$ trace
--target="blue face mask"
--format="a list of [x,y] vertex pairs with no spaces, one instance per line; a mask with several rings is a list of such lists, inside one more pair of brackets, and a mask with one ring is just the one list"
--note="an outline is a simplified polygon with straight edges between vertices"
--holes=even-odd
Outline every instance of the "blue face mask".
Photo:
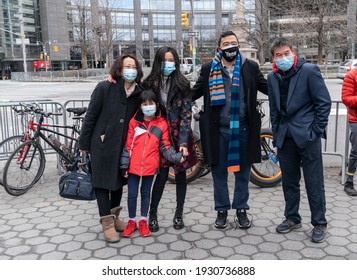
[[143,105],[142,107],[141,105],[141,109],[143,113],[143,114],[149,117],[154,116],[156,112],[157,108],[156,109],[156,105]]
[[175,63],[176,62],[172,62],[166,61],[167,62],[162,62],[162,71],[165,76],[168,76],[172,74],[172,72],[176,70]]
[[126,80],[124,81],[130,82],[134,82],[137,77],[137,73],[138,73],[136,69],[124,69],[123,72],[123,78]]
[[285,72],[286,71],[288,71],[293,66],[294,62],[294,57],[292,56],[287,56],[280,58],[275,60],[275,61],[277,68]]

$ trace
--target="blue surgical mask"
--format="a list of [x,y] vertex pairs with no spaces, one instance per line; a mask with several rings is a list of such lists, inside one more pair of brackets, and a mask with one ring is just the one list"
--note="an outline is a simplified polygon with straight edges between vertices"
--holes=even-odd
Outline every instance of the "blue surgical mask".
[[294,63],[294,57],[292,56],[286,56],[281,58],[275,60],[275,61],[277,68],[284,72],[290,70]]
[[141,109],[143,113],[143,114],[149,117],[153,116],[154,115],[155,115],[157,109],[156,105],[143,105],[142,107],[141,105]]
[[137,73],[138,75],[137,69],[123,69],[123,77],[127,82],[131,82],[135,81],[136,77],[137,79]]
[[172,62],[166,61],[167,62],[162,62],[162,71],[165,76],[168,76],[172,74],[172,72],[176,70],[175,63],[176,62]]

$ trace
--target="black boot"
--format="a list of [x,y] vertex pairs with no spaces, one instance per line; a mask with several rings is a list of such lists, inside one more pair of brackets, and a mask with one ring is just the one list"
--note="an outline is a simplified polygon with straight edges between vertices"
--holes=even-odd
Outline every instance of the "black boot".
[[173,220],[173,225],[174,229],[180,230],[181,229],[184,227],[183,216],[183,206],[178,206],[176,209],[175,214]]
[[149,228],[151,232],[155,232],[159,231],[159,226],[157,216],[157,207],[155,207],[150,209],[149,218]]

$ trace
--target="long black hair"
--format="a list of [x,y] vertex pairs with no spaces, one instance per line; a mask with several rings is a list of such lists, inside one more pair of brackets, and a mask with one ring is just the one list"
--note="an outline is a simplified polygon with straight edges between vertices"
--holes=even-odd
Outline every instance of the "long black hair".
[[155,55],[153,65],[150,73],[144,81],[144,86],[153,89],[157,93],[158,93],[163,84],[162,71],[162,64],[165,60],[165,54],[169,52],[174,56],[176,70],[167,78],[171,82],[170,86],[170,90],[176,88],[185,96],[190,94],[190,83],[180,71],[180,62],[179,57],[177,52],[173,47],[165,46],[158,49]]

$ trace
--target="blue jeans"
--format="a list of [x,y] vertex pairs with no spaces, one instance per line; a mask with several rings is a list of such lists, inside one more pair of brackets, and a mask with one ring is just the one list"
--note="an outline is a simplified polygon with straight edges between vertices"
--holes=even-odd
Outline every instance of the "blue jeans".
[[285,210],[284,214],[286,218],[296,222],[301,222],[301,216],[299,215],[300,195],[300,190],[301,168],[302,166],[305,182],[305,186],[311,213],[311,223],[313,226],[320,225],[326,225],[327,223],[325,216],[326,208],[323,171],[323,167],[321,147],[321,140],[320,138],[311,143],[306,149],[300,149],[292,138],[286,138],[281,149],[278,150],[279,161],[282,173],[282,184],[285,202]]
[[140,178],[142,179],[140,191],[141,195],[141,217],[147,217],[150,201],[150,196],[151,188],[154,176],[144,176],[142,177],[129,173],[128,180],[128,204],[129,218],[135,218],[136,216],[137,201],[138,193]]
[[219,155],[218,164],[213,164],[211,167],[213,181],[215,210],[218,211],[225,211],[231,209],[249,209],[248,201],[249,197],[249,192],[248,187],[251,164],[249,164],[248,157],[248,139],[249,133],[248,128],[242,127],[239,132],[240,158],[240,172],[234,172],[235,179],[234,188],[233,201],[231,206],[228,187],[228,173],[227,169],[228,155],[229,141],[230,135],[228,131],[226,132],[220,131],[218,151]]

